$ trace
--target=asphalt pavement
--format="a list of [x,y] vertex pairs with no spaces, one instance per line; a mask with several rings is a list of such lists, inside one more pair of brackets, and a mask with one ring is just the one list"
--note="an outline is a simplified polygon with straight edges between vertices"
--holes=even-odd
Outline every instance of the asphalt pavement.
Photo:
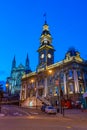
[[47,114],[44,112],[42,112],[40,108],[34,108],[36,107],[30,108],[28,107],[24,108],[26,107],[11,106],[2,106],[2,110],[0,114],[0,117],[11,116],[32,116],[42,118],[46,118],[44,117],[48,118],[52,118],[50,117],[54,118],[65,119],[78,120],[76,119],[81,120],[87,120],[87,110],[83,110],[83,111],[80,109],[65,109],[63,113],[62,114],[60,113],[55,114],[57,115],[51,114]]

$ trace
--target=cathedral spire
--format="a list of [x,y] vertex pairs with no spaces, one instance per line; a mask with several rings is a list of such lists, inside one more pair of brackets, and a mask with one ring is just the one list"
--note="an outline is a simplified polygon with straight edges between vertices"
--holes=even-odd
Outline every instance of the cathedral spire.
[[27,73],[31,72],[29,64],[29,60],[28,53],[27,53],[25,65],[25,69],[26,73]]
[[27,70],[29,67],[29,61],[28,54],[27,52],[26,63],[25,64]]
[[12,62],[12,69],[15,68],[16,68],[16,62],[15,55]]

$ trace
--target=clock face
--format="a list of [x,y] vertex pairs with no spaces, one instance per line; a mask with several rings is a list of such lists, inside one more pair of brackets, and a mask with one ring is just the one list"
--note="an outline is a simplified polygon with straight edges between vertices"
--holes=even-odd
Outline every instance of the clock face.
[[47,58],[51,58],[51,54],[46,55],[49,57]]
[[44,54],[41,54],[41,58],[44,58]]

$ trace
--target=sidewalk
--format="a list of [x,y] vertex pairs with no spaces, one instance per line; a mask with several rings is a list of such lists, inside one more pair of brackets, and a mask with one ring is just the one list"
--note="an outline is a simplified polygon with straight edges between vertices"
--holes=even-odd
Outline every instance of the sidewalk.
[[44,112],[42,112],[40,108],[27,108],[30,112],[32,115],[46,116],[53,117],[58,117],[70,119],[86,119],[87,121],[87,110],[83,110],[83,111],[80,109],[65,109],[64,112],[64,117],[63,114],[59,113],[58,113],[55,115],[47,114]]
[[73,119],[83,120],[87,120],[87,110],[83,110],[83,111],[80,109],[66,109],[64,113],[64,117],[70,118]]

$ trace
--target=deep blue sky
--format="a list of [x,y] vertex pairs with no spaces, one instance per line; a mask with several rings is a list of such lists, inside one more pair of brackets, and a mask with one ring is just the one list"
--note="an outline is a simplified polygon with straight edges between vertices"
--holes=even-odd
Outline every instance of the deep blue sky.
[[87,59],[87,0],[0,0],[0,80],[5,80],[6,77],[10,75],[10,73],[12,62],[14,55],[16,56],[16,61],[18,66],[20,63],[25,64],[25,60],[27,53],[29,54],[30,64],[30,66],[33,71],[35,70],[38,63],[38,53],[36,52],[38,48],[40,43],[39,42],[40,35],[42,31],[42,27],[44,23],[44,19],[43,15],[46,11],[47,15],[47,22],[50,28],[50,31],[52,35],[53,39],[53,45],[56,50],[55,55],[55,62],[62,60],[64,58],[65,54],[69,47],[74,46],[79,52],[80,50],[81,56],[85,59]]

